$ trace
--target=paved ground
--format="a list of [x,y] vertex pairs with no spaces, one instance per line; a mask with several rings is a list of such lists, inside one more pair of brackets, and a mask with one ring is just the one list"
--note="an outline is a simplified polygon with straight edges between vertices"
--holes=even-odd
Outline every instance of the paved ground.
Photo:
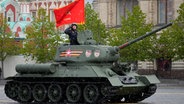
[[180,87],[184,86],[184,80],[172,79],[159,79],[161,83],[157,85],[159,86],[157,87],[173,87],[174,86],[179,87],[180,85]]
[[159,87],[156,93],[152,96],[146,99],[139,103],[137,104],[183,104],[184,94],[184,87],[179,87],[173,86],[175,87],[171,86],[173,87],[169,86],[171,87]]

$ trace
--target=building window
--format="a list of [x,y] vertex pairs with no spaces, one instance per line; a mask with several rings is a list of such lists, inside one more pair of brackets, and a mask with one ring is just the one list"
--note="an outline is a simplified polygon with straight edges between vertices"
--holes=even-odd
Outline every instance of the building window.
[[11,22],[11,17],[8,17],[8,22]]
[[10,8],[7,12],[7,18],[8,22],[14,22],[14,14],[12,10]]
[[165,24],[169,22],[173,19],[173,0],[159,0],[157,1],[158,3],[158,24]]
[[25,19],[28,21],[31,21],[31,19],[29,18]]
[[118,0],[117,3],[117,25],[121,25],[121,18],[122,16],[127,17],[127,11],[133,12],[132,11],[134,6],[138,5],[138,0]]
[[32,17],[35,18],[36,18],[36,12],[32,12]]
[[23,21],[23,18],[21,16],[20,21]]

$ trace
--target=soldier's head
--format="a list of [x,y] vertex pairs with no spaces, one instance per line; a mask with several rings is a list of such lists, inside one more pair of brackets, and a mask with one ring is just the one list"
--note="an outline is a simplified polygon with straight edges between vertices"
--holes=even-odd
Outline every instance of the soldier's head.
[[74,31],[75,30],[77,29],[77,24],[72,24],[71,27]]

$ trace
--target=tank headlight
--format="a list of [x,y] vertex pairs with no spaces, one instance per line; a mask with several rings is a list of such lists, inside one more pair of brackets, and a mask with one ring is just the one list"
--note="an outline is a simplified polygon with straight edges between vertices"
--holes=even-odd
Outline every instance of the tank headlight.
[[129,77],[128,81],[129,80],[130,82],[133,78],[134,77]]
[[123,81],[126,81],[127,80],[126,76],[124,79],[123,77]]
[[137,82],[137,81],[135,77],[127,76],[121,76],[119,77],[120,81],[124,84],[136,84]]

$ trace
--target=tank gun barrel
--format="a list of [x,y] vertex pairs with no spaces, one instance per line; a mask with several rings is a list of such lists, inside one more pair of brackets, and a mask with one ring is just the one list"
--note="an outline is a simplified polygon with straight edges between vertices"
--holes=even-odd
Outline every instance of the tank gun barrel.
[[159,28],[147,33],[146,34],[139,37],[131,41],[125,43],[117,47],[120,49],[122,49],[132,44],[145,38],[148,36],[149,36],[159,31],[168,27],[172,25],[172,23],[169,23]]

